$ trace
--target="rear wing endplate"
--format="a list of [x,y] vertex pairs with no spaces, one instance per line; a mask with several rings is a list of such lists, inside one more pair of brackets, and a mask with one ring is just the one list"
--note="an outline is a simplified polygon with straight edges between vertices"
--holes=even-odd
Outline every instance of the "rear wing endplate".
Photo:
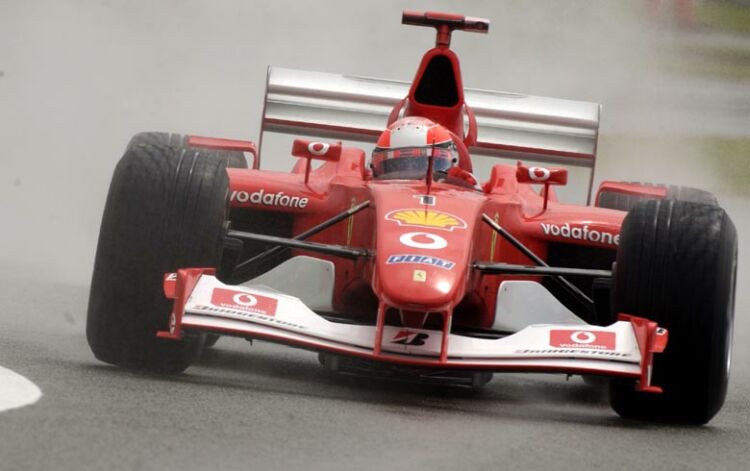
[[[374,142],[387,125],[390,112],[408,93],[410,83],[382,79],[269,67],[268,72],[261,132],[261,144],[264,131],[368,142]],[[595,163],[600,115],[600,104],[476,89],[465,89],[465,102],[475,112],[478,128],[478,142],[469,149],[473,155],[479,155],[529,160],[593,168]]]

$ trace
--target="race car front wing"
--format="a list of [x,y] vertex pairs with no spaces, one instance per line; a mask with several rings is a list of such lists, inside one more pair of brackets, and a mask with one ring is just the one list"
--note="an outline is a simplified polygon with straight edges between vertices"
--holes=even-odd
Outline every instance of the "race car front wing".
[[225,285],[216,278],[212,269],[182,269],[165,276],[164,287],[166,296],[174,300],[174,307],[170,317],[169,331],[157,332],[160,338],[179,340],[188,332],[210,332],[266,340],[312,350],[408,366],[491,371],[542,372],[574,374],[593,374],[636,379],[636,389],[649,392],[661,392],[660,388],[650,385],[653,355],[665,350],[668,332],[647,319],[621,314],[618,321],[608,326],[556,324],[531,325],[515,333],[499,338],[482,338],[450,332],[450,324],[446,323],[443,331],[387,326],[346,324],[328,320],[311,310],[300,299],[266,288]]

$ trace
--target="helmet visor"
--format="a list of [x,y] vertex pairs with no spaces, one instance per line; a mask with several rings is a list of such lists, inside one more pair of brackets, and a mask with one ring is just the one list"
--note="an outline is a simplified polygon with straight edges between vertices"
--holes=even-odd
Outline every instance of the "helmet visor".
[[420,179],[424,177],[429,165],[429,158],[434,152],[433,172],[440,171],[446,171],[456,163],[456,154],[454,146],[450,141],[444,144],[433,146],[410,147],[393,149],[387,148],[375,148],[373,152],[373,173],[376,178],[387,179]]

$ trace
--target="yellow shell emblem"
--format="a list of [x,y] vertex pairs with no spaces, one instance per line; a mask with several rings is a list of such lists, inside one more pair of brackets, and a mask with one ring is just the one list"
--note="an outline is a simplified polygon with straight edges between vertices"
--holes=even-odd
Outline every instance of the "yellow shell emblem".
[[411,226],[441,229],[451,231],[455,228],[464,229],[467,227],[466,223],[460,218],[451,214],[435,210],[413,209],[402,209],[389,212],[385,219],[396,222],[401,226]]

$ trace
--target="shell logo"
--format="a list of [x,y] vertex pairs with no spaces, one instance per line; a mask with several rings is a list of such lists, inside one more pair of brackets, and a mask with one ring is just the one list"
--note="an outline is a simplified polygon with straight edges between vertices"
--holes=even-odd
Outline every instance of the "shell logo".
[[448,213],[434,210],[416,209],[401,209],[387,213],[385,219],[396,222],[401,226],[432,228],[451,231],[455,228],[464,229],[468,226],[461,218]]

